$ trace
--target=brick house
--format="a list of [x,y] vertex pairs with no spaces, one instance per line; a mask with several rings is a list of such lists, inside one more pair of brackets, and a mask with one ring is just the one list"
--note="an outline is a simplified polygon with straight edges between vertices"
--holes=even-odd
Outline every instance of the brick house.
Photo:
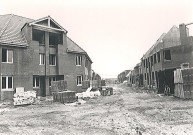
[[1,100],[8,99],[12,99],[14,93],[15,87],[24,87],[25,90],[36,90],[39,96],[46,96],[51,94],[49,88],[51,84],[51,81],[60,80],[67,80],[68,90],[73,90],[78,92],[83,91],[82,86],[82,81],[91,79],[91,67],[92,61],[86,52],[79,46],[67,36],[67,31],[61,26],[53,19],[49,16],[36,20],[31,19],[11,14],[5,15],[0,15],[0,53],[1,51],[0,60],[0,71],[1,75],[0,80],[0,84]]
[[176,68],[180,68],[181,63],[189,63],[190,67],[192,67],[193,65],[193,37],[188,36],[188,29],[187,29],[185,24],[181,24],[178,29],[175,25],[166,33],[162,34],[158,40],[156,42],[146,53],[141,59],[141,67],[143,75],[143,82],[144,86],[152,88],[152,87],[156,87],[158,89],[158,93],[163,93],[166,85],[170,87],[171,91],[171,93],[174,93],[174,76],[173,72]]
[[126,74],[127,75],[128,74],[130,70],[124,70],[124,71],[120,73],[117,77],[117,80],[121,83],[122,83],[126,80],[127,80]]

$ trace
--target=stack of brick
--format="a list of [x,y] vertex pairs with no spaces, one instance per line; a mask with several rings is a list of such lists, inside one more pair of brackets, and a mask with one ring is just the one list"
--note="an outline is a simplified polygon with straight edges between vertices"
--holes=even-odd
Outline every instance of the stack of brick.
[[23,87],[18,87],[20,88],[16,88],[16,93],[14,95],[14,99],[13,97],[14,103],[13,101],[14,105],[24,105],[31,104],[35,102],[36,95],[36,91],[27,91],[25,92]]
[[52,81],[51,84],[51,93],[56,92],[66,91],[67,89],[67,82],[63,80],[59,80],[61,81]]
[[51,92],[53,96],[53,100],[54,102],[69,103],[75,102],[77,99],[76,95],[74,91],[68,91],[67,88],[67,82],[63,80],[59,80],[61,81],[52,81],[51,84]]
[[185,99],[193,99],[193,68],[188,68],[186,69],[178,69],[174,71],[174,79],[175,89],[174,96]]
[[55,102],[68,103],[72,103],[77,101],[77,99],[76,95],[74,91],[63,91],[61,92],[54,92],[53,95],[53,101]]
[[104,96],[108,96],[113,95],[113,88],[111,87],[105,87],[103,86],[101,91],[101,95]]

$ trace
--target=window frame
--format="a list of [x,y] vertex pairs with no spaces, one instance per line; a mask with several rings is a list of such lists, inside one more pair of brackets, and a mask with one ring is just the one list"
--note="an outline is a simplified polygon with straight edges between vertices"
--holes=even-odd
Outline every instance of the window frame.
[[[39,53],[40,62],[39,65],[45,65],[45,54],[43,53]],[[42,56],[43,58],[43,64],[42,61]]]
[[161,61],[161,57],[160,52],[157,52],[157,62],[160,63]]
[[[173,60],[172,59],[171,52],[168,48],[168,50],[164,50],[163,52],[164,60],[169,61]],[[169,52],[170,59],[166,59],[166,52]]]
[[[12,49],[8,49],[2,48],[2,63],[7,63],[12,64],[13,62],[13,50]],[[6,61],[3,61],[3,50],[6,50]],[[10,63],[9,61],[9,52],[8,54],[9,51],[12,52],[12,58]]]
[[57,81],[56,78],[56,76],[52,76],[54,77],[49,77],[49,86],[51,86],[51,82],[53,81]]
[[34,29],[32,29],[32,40],[34,41],[38,41],[39,43],[39,45],[44,46],[45,46],[45,31]]
[[[33,88],[40,88],[40,77],[38,76],[33,76],[33,82],[34,80],[35,78],[35,85],[34,87],[34,82],[33,84]],[[37,77],[39,80],[39,86],[37,86],[36,82],[37,84]]]
[[153,56],[153,63],[156,64],[157,62],[157,57],[156,52]]
[[82,66],[82,55],[76,55],[76,66]]
[[[13,91],[14,89],[13,88],[13,76],[1,76],[1,90],[4,91]],[[5,85],[6,88],[3,88],[3,83],[2,85],[3,81],[3,77],[7,78],[6,79],[6,83],[5,81],[6,85],[5,83],[6,87]],[[10,89],[9,86],[9,77],[11,77],[11,81],[12,81],[11,85],[12,87]]]
[[[77,86],[82,86],[82,82],[83,82],[83,76],[82,75],[79,75],[77,76],[77,80],[76,80]],[[81,83],[79,83],[80,81]],[[79,78],[80,77],[80,78]],[[79,80],[80,79],[80,80]]]
[[[49,54],[49,61],[49,65],[52,66],[56,66],[56,55],[54,54]],[[50,64],[51,61],[50,60],[53,60],[51,57],[52,55],[53,57],[54,55],[54,64],[52,64],[53,62],[51,63]]]

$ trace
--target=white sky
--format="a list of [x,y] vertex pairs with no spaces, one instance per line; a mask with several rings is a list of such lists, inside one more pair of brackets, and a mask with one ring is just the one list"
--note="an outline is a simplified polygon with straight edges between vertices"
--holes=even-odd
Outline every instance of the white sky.
[[[0,0],[0,14],[13,14],[22,16],[33,19],[38,19],[49,15],[68,31],[68,36],[84,49],[89,55],[93,61],[92,68],[104,78],[107,77],[115,77],[124,70],[133,68],[140,60],[143,55],[156,41],[162,33],[166,33],[175,24],[178,28],[180,23],[188,23],[193,22],[193,0],[29,0],[31,1],[23,0]],[[193,35],[193,25],[189,27],[190,29],[191,35]]]

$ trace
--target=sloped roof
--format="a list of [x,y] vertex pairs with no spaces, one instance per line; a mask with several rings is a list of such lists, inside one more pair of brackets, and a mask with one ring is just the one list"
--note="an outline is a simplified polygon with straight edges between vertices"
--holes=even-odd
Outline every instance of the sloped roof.
[[[156,42],[156,43],[152,45],[150,49],[145,53],[144,58],[147,58],[153,50],[153,49],[158,48],[160,42],[162,42],[163,38],[165,37],[166,33],[163,33]],[[160,49],[157,50],[160,50],[161,49],[159,46]]]
[[[33,24],[35,23],[49,18],[50,19],[59,27],[66,32],[68,32],[54,20],[50,17],[50,16],[35,20],[19,16],[11,14],[7,14],[5,15],[0,15],[0,44],[16,46],[24,47],[22,46],[28,46],[27,41],[24,34],[21,30],[26,23],[30,23]],[[68,37],[67,38],[67,52],[72,53],[81,53],[86,55],[91,62],[93,62],[92,61],[88,55],[84,50]]]
[[28,18],[27,18],[11,14],[6,14],[8,15],[0,15],[0,43],[3,44],[7,44],[15,46],[27,46],[27,41],[24,35],[21,30],[21,29],[24,25],[24,24],[29,22],[33,20]]
[[[163,33],[156,42],[156,43],[152,45],[150,49],[147,51],[143,57],[143,58],[147,58],[148,57],[154,53],[162,49],[167,48],[173,45],[174,46],[178,46],[179,44],[178,42],[180,41],[177,41],[181,39],[178,39],[179,32],[175,32],[180,30],[178,28],[177,26],[176,28],[175,24],[167,33]],[[171,38],[173,38],[172,41],[171,43],[171,41],[167,42],[164,43],[164,47],[163,44],[159,44],[162,43],[165,39],[165,41],[170,40],[171,40]],[[174,39],[175,37],[175,40],[173,40]]]
[[71,39],[68,37],[67,38],[67,52],[72,53],[81,54],[85,54],[90,61],[92,62],[92,61],[86,52],[87,51],[85,51]]
[[67,50],[68,52],[77,53],[86,53],[81,47],[76,44],[73,40],[68,37],[67,38]]
[[[67,30],[66,30],[60,25],[52,18],[49,16],[47,16],[36,20],[34,20],[30,22],[29,21],[29,25],[40,25],[37,23],[40,23],[46,20],[49,21],[50,25],[50,26],[48,26],[48,23],[47,26],[48,27],[52,27],[52,28],[63,31],[66,33],[67,33]],[[57,27],[56,28],[51,26],[51,23],[52,21]]]

